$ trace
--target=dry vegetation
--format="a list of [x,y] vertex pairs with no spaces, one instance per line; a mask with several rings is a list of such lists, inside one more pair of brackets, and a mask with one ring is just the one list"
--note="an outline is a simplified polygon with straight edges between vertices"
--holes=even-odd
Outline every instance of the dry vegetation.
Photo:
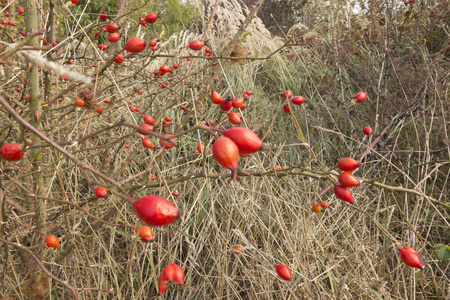
[[[168,262],[180,265],[186,273],[185,286],[172,285],[164,294],[165,299],[448,299],[450,295],[449,261],[439,260],[434,245],[450,243],[450,187],[449,8],[444,2],[426,1],[407,6],[389,1],[374,2],[357,16],[349,14],[342,3],[310,3],[303,8],[311,15],[305,23],[316,27],[296,26],[284,37],[270,37],[259,18],[252,22],[241,44],[250,58],[238,64],[228,59],[216,59],[214,69],[209,59],[197,58],[187,62],[183,56],[197,55],[184,46],[205,34],[214,57],[233,49],[225,48],[251,11],[233,10],[234,0],[220,3],[210,31],[198,34],[187,29],[161,40],[159,53],[168,56],[153,57],[149,51],[127,58],[121,66],[111,62],[119,50],[112,44],[108,53],[98,50],[94,33],[107,23],[78,26],[75,20],[84,13],[82,8],[54,7],[57,18],[65,18],[55,34],[68,34],[48,58],[93,79],[92,85],[59,81],[58,76],[39,72],[40,132],[65,148],[65,153],[34,136],[19,117],[30,122],[33,115],[23,78],[30,67],[18,56],[10,56],[2,66],[0,97],[15,109],[15,115],[0,105],[0,140],[4,143],[16,142],[29,147],[22,161],[16,163],[0,160],[0,202],[2,206],[0,237],[0,298],[5,299],[72,299],[74,290],[81,299],[157,299],[157,279]],[[177,137],[177,146],[169,150],[143,148],[140,135],[130,126],[143,124],[141,114],[129,111],[130,104],[156,119],[155,133],[179,133],[211,118],[218,128],[230,128],[227,116],[208,100],[213,89],[228,97],[240,97],[245,90],[253,91],[241,125],[254,129],[267,145],[266,149],[239,161],[239,168],[255,175],[250,178],[242,175],[237,182],[231,182],[229,172],[217,164],[210,150],[215,139],[207,130],[196,129]],[[128,202],[121,197],[124,191],[134,199],[153,194],[166,198],[183,212],[178,221],[167,227],[154,228],[155,240],[151,243],[141,243],[131,227],[143,225]],[[361,159],[361,166],[355,174],[364,182],[352,190],[356,201],[352,206],[336,198],[330,188],[338,173],[336,162],[345,156]],[[123,41],[137,34],[147,41],[157,33],[138,25],[136,11],[121,18]],[[403,265],[398,248],[406,245],[415,247],[426,267],[422,272]],[[286,101],[280,96],[286,88],[307,99],[303,106],[292,106],[292,115],[281,110]],[[75,105],[75,99],[90,87],[94,96],[91,106],[102,105],[103,114]],[[153,72],[162,64],[181,64],[172,77],[154,77]],[[292,281],[283,281],[276,275],[274,264],[287,264],[293,273]],[[57,235],[62,247],[56,249],[45,247],[39,232]],[[7,43],[20,41],[17,28],[2,27],[2,41]],[[331,207],[314,214],[310,207],[321,199],[329,202]],[[355,104],[350,99],[362,89],[370,93],[367,101]],[[97,185],[108,186],[108,198],[96,198],[93,191]],[[45,13],[39,16],[40,29],[48,25],[48,2],[42,0]],[[207,1],[210,6],[202,17],[205,30],[215,1]],[[85,165],[102,172],[120,188],[88,169]],[[361,129],[370,124],[375,134],[365,137]],[[86,46],[85,51],[76,51],[75,37]],[[137,10],[140,1],[129,1],[127,10]],[[205,156],[195,150],[199,141],[205,144]],[[170,127],[160,124],[167,115],[174,119]],[[233,252],[237,244],[244,248],[242,255]],[[66,156],[68,152],[78,157],[80,164]],[[44,267],[59,280],[50,281]],[[268,59],[259,59],[284,46]],[[37,149],[42,162],[33,159]],[[273,170],[278,163],[284,170]],[[152,136],[155,146],[160,139]]]

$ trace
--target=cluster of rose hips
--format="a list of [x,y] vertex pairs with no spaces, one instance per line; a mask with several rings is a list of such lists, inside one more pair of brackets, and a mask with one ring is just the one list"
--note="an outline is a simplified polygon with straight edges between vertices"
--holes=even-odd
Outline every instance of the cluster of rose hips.
[[[218,104],[221,110],[226,112],[231,110],[233,108],[244,110],[247,106],[245,103],[253,93],[250,91],[245,91],[242,98],[227,99],[223,99],[221,95],[217,91],[212,91],[211,96],[211,100],[213,104]],[[229,123],[235,124],[239,124],[242,119],[241,113],[237,112],[232,112],[228,114]]]
[[[282,96],[286,99],[291,99],[291,102],[296,105],[301,105],[303,102],[304,104],[305,98],[301,96],[299,96],[293,97],[293,93],[289,90],[286,90],[283,94]],[[288,103],[283,106],[283,111],[288,114],[289,113],[291,112],[291,109]]]

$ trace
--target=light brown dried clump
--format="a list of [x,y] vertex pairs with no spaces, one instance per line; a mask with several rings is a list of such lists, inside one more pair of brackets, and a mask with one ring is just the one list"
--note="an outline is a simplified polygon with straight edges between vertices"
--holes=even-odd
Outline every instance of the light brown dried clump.
[[90,110],[92,110],[96,109],[97,106],[95,102],[94,101],[94,96],[92,92],[90,90],[86,89],[79,92],[79,97],[83,99],[85,102],[85,107]]
[[23,292],[27,299],[34,300],[43,300],[50,293],[50,289],[51,285],[50,277],[46,275],[44,271],[40,271],[34,273],[31,277],[23,286]]

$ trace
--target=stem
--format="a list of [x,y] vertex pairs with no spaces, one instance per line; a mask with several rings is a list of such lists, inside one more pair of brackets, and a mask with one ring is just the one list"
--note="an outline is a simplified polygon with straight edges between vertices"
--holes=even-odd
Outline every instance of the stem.
[[[27,63],[28,66],[27,71],[28,88],[30,96],[30,105],[29,105],[31,117],[31,125],[38,130],[40,130],[40,117],[42,109],[41,101],[38,97],[39,93],[39,85],[38,68]],[[43,173],[41,172],[42,162],[41,149],[33,149],[31,151],[33,171],[34,172],[33,179],[33,191],[38,197],[42,194],[44,183]],[[37,4],[37,0],[21,1],[25,11],[25,30],[28,35],[38,31]],[[35,210],[36,229],[40,231],[45,228],[46,220],[45,200],[34,198],[36,207]],[[38,35],[34,35],[30,38],[29,45],[32,47],[39,47]],[[43,254],[41,250],[37,254],[39,257]],[[39,142],[39,137],[35,136],[34,139]]]

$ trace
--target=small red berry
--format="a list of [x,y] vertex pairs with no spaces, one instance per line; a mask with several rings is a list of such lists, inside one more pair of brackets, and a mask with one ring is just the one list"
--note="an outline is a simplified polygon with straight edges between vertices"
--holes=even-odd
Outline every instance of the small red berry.
[[197,40],[192,41],[189,45],[189,48],[195,51],[201,50],[204,47],[205,43],[201,41]]
[[58,238],[54,235],[47,235],[45,238],[45,242],[49,247],[56,248],[60,246],[60,244]]
[[152,149],[154,149],[154,145],[151,139],[149,138],[144,138],[142,141],[142,145],[147,148]]
[[297,96],[291,99],[292,103],[296,105],[300,105],[300,104],[304,103],[305,99],[305,98],[301,96]]
[[367,97],[367,93],[365,92],[360,92],[356,94],[354,98],[356,99],[356,102],[361,103],[365,101]]
[[404,246],[406,247],[400,249],[401,258],[405,264],[411,267],[417,268],[421,269],[426,267],[421,263],[419,256],[418,255],[418,254],[414,248],[408,246]]
[[290,269],[286,266],[281,264],[279,265],[275,265],[277,274],[283,279],[286,280],[290,280],[292,276],[291,273]]
[[114,61],[116,64],[121,64],[124,60],[124,56],[122,54],[118,54],[116,58],[115,57]]
[[0,149],[0,157],[5,160],[10,161],[17,161],[21,160],[25,152],[22,152],[22,146],[18,144],[12,143],[8,143],[10,144],[4,144]]
[[144,40],[140,38],[136,37],[132,37],[134,38],[130,38],[125,45],[124,49],[129,52],[134,53],[138,53],[143,51],[144,50],[145,50],[146,45]]
[[366,135],[371,135],[373,132],[372,128],[370,126],[366,126],[365,128],[364,126],[363,133]]
[[157,21],[158,17],[158,15],[154,13],[150,13],[145,17],[145,21],[148,23],[155,23]]
[[108,192],[106,188],[102,187],[97,187],[95,191],[95,193],[98,198],[102,198],[106,196]]
[[316,203],[312,206],[312,211],[316,213],[319,213],[320,212],[322,208],[320,204]]
[[154,119],[152,118],[154,117],[148,116],[144,116],[143,118],[145,123],[150,125],[154,125],[155,123]]
[[293,95],[291,91],[290,90],[286,90],[283,94],[283,97],[287,99],[290,99]]
[[326,201],[322,201],[320,205],[321,207],[325,209],[329,207],[329,203]]

